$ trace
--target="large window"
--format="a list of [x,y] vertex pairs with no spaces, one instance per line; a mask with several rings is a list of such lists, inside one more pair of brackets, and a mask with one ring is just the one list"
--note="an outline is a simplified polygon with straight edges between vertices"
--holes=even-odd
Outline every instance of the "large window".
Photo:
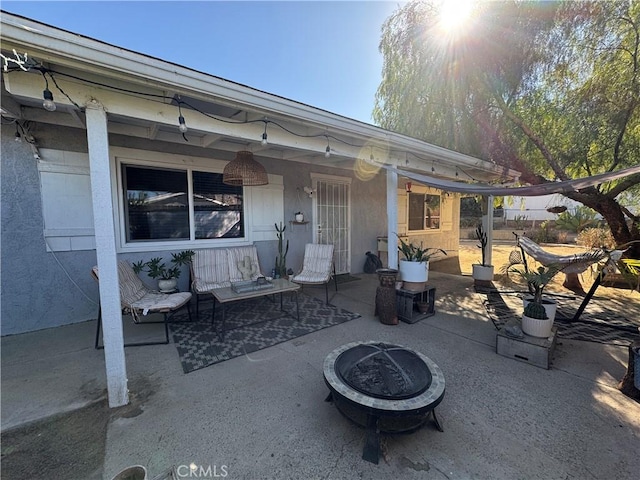
[[[125,200],[126,242],[173,241],[244,237],[243,188],[222,184],[222,174],[206,172],[155,168],[127,165],[123,165],[122,169]],[[189,184],[193,192],[192,199],[189,198]],[[195,238],[190,238],[193,230]]]
[[435,195],[418,193],[409,193],[409,203],[408,228],[410,231],[423,230],[436,230],[440,228],[440,222],[441,200],[439,195]]

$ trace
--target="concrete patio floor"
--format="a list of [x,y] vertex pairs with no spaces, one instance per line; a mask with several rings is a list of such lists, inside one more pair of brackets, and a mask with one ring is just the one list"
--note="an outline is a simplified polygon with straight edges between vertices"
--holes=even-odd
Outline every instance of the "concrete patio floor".
[[[430,271],[430,284],[437,286],[436,315],[414,324],[384,325],[373,315],[376,275],[358,275],[363,279],[340,285],[331,303],[362,315],[358,319],[184,375],[174,344],[125,349],[132,404],[107,412],[105,438],[94,438],[96,444],[104,441],[104,460],[91,477],[109,479],[126,466],[142,464],[152,478],[172,466],[198,465],[199,478],[260,479],[636,479],[640,471],[640,405],[621,394],[615,387],[627,368],[627,347],[560,339],[550,371],[495,354],[496,333],[469,278]],[[438,432],[430,421],[415,433],[384,438],[384,457],[377,466],[361,459],[365,431],[344,418],[332,404],[323,401],[329,392],[323,381],[322,366],[325,356],[340,345],[357,340],[378,340],[407,346],[425,354],[439,365],[446,379],[446,395],[437,410],[444,432]],[[94,321],[37,332],[2,338],[2,433],[57,413],[70,411],[106,398],[104,352],[93,349]],[[324,289],[305,289],[323,299]],[[183,478],[197,478],[182,467]],[[35,456],[31,462],[45,461]]]

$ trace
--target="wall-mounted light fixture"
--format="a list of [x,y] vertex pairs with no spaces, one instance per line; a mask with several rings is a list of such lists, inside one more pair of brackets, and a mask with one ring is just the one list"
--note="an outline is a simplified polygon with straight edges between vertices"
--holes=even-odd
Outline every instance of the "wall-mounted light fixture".
[[406,193],[411,193],[412,182],[407,182],[406,181],[405,186]]

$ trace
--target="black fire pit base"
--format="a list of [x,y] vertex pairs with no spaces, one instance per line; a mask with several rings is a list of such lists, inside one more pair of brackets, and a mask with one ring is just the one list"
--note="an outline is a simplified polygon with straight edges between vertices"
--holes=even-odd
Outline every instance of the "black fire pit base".
[[426,424],[431,416],[438,431],[442,432],[444,431],[436,415],[435,408],[423,413],[412,415],[393,416],[373,414],[364,412],[360,409],[336,397],[330,392],[325,401],[334,403],[339,412],[348,419],[357,425],[367,430],[362,457],[365,460],[375,464],[379,464],[380,448],[380,434],[391,434],[412,433],[416,431]]
[[[435,413],[435,407],[439,405],[445,395],[445,381],[442,371],[432,360],[420,353],[401,346],[372,341],[349,343],[334,350],[325,358],[323,368],[324,378],[330,392],[326,400],[332,401],[341,414],[367,431],[362,459],[378,465],[380,450],[380,434],[409,433],[421,428],[431,416],[438,430],[443,431]],[[418,381],[417,388],[400,389],[400,396],[393,392],[406,384],[411,384],[412,379]],[[360,377],[355,377],[357,381],[353,381],[355,371],[351,367],[358,368]],[[386,358],[390,362],[380,363]]]

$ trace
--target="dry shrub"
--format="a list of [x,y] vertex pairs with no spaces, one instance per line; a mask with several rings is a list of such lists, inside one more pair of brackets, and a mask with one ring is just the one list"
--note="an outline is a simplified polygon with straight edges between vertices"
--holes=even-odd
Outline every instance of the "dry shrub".
[[604,247],[610,249],[615,248],[616,244],[609,228],[589,228],[582,231],[577,235],[576,244],[591,248],[595,248]]

